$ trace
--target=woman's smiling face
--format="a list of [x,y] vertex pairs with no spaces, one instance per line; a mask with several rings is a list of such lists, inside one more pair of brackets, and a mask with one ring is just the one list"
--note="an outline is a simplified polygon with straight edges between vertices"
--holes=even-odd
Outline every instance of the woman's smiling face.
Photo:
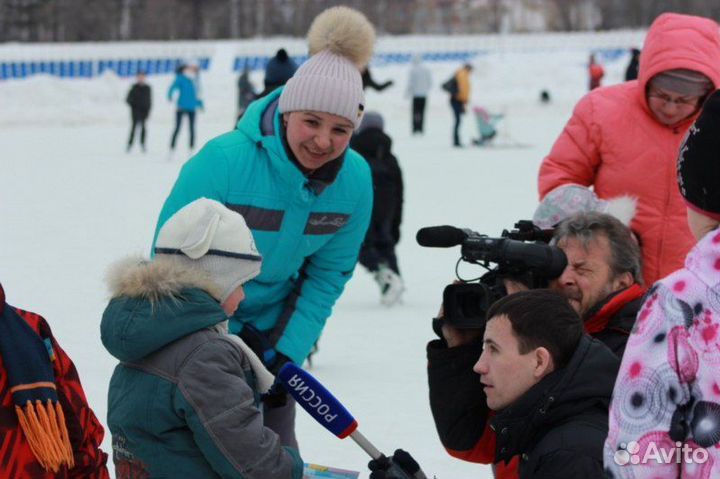
[[348,145],[354,129],[353,123],[348,119],[328,113],[313,111],[297,111],[283,114],[283,121],[286,128],[287,141],[291,150],[300,164],[305,168],[312,171],[337,158],[344,152]]

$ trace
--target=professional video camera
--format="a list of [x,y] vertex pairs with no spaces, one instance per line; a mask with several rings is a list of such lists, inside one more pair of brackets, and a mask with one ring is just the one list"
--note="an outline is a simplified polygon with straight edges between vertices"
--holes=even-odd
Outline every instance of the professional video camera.
[[[451,226],[440,226],[421,228],[416,237],[418,244],[427,247],[452,247],[461,244],[461,257],[456,268],[456,274],[460,282],[446,286],[443,294],[444,322],[461,329],[478,329],[484,327],[486,313],[491,304],[507,294],[503,279],[508,278],[522,283],[531,289],[546,287],[549,280],[559,277],[567,265],[567,259],[563,251],[557,247],[548,245],[554,230],[541,230],[528,220],[521,220],[515,224],[513,231],[503,230],[500,238],[491,238],[468,229],[462,229]],[[489,270],[479,278],[470,280],[462,279],[458,273],[460,261],[479,265]],[[490,263],[495,263],[495,267],[491,268]]]

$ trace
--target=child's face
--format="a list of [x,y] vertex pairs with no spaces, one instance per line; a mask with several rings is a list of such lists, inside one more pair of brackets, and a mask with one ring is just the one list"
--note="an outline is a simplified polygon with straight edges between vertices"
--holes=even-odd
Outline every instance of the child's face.
[[242,285],[236,288],[226,299],[221,305],[227,316],[229,317],[233,315],[237,309],[240,303],[244,300],[245,296],[244,290]]

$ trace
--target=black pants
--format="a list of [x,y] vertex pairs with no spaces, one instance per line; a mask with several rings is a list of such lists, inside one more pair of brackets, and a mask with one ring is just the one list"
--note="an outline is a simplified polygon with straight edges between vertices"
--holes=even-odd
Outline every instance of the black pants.
[[454,146],[461,146],[459,135],[459,130],[461,122],[461,118],[464,113],[464,105],[459,101],[453,98],[450,101],[453,111],[455,119],[453,135],[453,141]]
[[195,111],[183,110],[176,110],[176,119],[175,128],[172,136],[171,145],[171,149],[175,148],[177,138],[180,128],[183,115],[188,115],[189,126],[189,130],[190,136],[189,145],[191,149],[194,147],[195,133]]
[[139,125],[140,128],[140,143],[143,149],[145,145],[146,131],[145,123],[148,115],[143,114],[139,114],[135,112],[132,112],[131,119],[132,120],[131,129],[128,142],[128,148],[131,147],[134,141],[135,132]]
[[360,250],[359,261],[368,271],[373,272],[378,270],[380,263],[384,263],[397,274],[399,274],[397,258],[395,251],[395,242],[392,233],[392,225],[391,218],[379,221],[372,221]]
[[412,132],[414,133],[418,132],[422,134],[423,130],[424,118],[426,102],[426,97],[413,97],[412,108],[412,123],[413,127]]

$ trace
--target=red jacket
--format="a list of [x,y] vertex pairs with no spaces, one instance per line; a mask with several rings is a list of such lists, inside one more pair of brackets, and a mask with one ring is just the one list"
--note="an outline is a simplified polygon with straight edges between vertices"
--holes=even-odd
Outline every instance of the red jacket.
[[2,402],[0,410],[0,479],[17,479],[21,478],[44,479],[110,479],[106,466],[107,456],[99,447],[104,437],[104,429],[88,405],[75,366],[53,337],[51,330],[45,319],[36,314],[15,308],[18,314],[43,338],[50,338],[55,355],[53,366],[58,396],[63,410],[74,455],[75,466],[71,470],[63,469],[55,474],[42,468],[32,452],[23,432],[20,428],[8,384],[8,380],[2,357],[0,355],[0,398]]
[[677,188],[676,163],[680,144],[694,117],[689,118],[675,125],[666,126],[656,121],[649,109],[645,94],[647,82],[654,76],[664,71],[683,68],[701,72],[711,80],[716,87],[720,86],[720,39],[717,22],[704,18],[669,13],[659,16],[648,31],[641,58],[638,80],[593,90],[578,102],[569,121],[541,165],[539,173],[539,193],[541,198],[558,186],[569,183],[593,186],[596,194],[604,199],[625,195],[638,197],[638,209],[631,226],[641,239],[644,281],[648,285],[682,267],[684,258],[694,243],[686,218],[686,207]]

